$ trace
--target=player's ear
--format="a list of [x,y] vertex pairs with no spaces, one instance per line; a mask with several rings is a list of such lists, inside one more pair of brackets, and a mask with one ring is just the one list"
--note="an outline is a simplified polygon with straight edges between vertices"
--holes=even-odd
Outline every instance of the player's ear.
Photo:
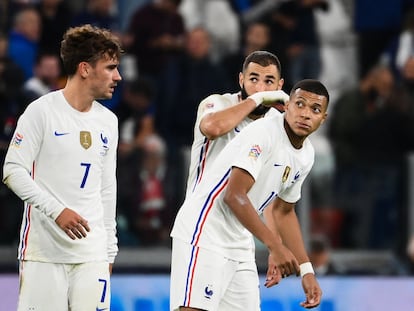
[[278,90],[282,90],[282,88],[284,84],[284,79],[282,78],[281,77],[278,83]]
[[90,65],[86,62],[81,62],[80,64],[79,62],[78,69],[80,74],[82,78],[86,78],[88,74],[89,66]]
[[242,72],[240,72],[239,75],[239,85],[242,90],[244,82],[244,77]]
[[323,118],[322,119],[320,124],[322,125],[325,121],[328,115],[329,114],[325,113]]

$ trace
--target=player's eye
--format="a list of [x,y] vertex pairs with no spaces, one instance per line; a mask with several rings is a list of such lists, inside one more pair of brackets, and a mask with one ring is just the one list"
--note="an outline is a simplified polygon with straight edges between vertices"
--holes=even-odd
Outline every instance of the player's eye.
[[320,107],[314,107],[313,110],[315,113],[321,113],[322,111]]

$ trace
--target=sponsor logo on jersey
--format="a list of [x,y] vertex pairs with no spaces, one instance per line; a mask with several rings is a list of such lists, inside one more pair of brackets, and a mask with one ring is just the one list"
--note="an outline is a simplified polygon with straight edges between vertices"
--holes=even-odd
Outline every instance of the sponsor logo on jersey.
[[213,290],[211,285],[207,285],[205,288],[205,292],[204,290],[205,294],[204,297],[208,299],[212,299],[211,298],[213,294]]
[[250,150],[249,153],[249,157],[256,159],[259,157],[262,151],[259,145],[253,145]]
[[81,131],[80,134],[80,143],[83,148],[86,149],[90,148],[92,144],[92,137],[90,132],[88,131]]
[[15,147],[20,147],[21,144],[23,140],[23,135],[17,132],[16,132],[12,140],[11,145]]
[[283,183],[286,182],[289,176],[291,169],[289,166],[286,166],[285,170],[282,176],[282,181]]
[[57,136],[62,136],[70,134],[67,132],[59,132],[55,130],[54,135]]

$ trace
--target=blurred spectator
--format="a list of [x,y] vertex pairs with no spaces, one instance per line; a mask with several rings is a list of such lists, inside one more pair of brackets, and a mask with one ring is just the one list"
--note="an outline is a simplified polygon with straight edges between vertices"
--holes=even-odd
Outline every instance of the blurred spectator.
[[340,272],[334,265],[331,258],[331,249],[329,241],[327,237],[323,235],[314,235],[310,237],[309,246],[309,250],[308,254],[311,262],[315,271],[316,275],[322,276],[331,275],[336,275],[341,274]]
[[[23,100],[22,88],[24,81],[24,72],[7,56],[8,44],[8,39],[6,35],[0,33],[0,125],[0,161],[3,162],[10,140],[14,132],[18,116],[22,109],[21,104]],[[0,185],[0,244],[7,244],[9,245],[17,240],[19,230],[21,215],[21,210],[16,206],[19,206],[20,199],[2,183]],[[2,171],[0,174],[2,176]]]
[[120,211],[132,204],[131,199],[135,192],[130,186],[137,174],[136,165],[141,161],[143,144],[144,140],[150,135],[154,134],[154,131],[152,107],[155,91],[152,86],[147,80],[141,78],[139,79],[125,83],[122,92],[122,99],[115,112],[119,120],[118,168],[119,198]]
[[291,0],[228,0],[235,11],[239,15],[240,21],[243,25],[245,25],[261,19],[265,16],[270,12],[275,10],[281,3],[287,1]]
[[414,8],[408,12],[406,16],[404,28],[400,35],[398,39],[398,46],[396,51],[395,62],[398,74],[400,78],[402,83],[407,90],[410,94],[411,98],[414,100]]
[[228,54],[236,52],[240,44],[240,36],[241,30],[238,16],[230,4],[228,0],[183,0],[179,9],[184,19],[187,31],[189,31],[196,27],[201,27],[206,29],[209,33],[211,38],[210,57],[215,63],[219,61]]
[[85,24],[91,24],[98,27],[109,29],[114,32],[120,32],[120,29],[116,15],[116,11],[114,11],[115,5],[114,0],[87,0],[86,3],[85,8],[78,13],[74,15],[71,22],[71,26],[77,26]]
[[396,62],[397,68],[401,71],[403,71],[405,65],[410,57],[413,57],[414,53],[414,9],[410,10],[406,17],[405,24],[402,32],[400,33],[399,38],[398,51],[397,49]]
[[[287,90],[297,81],[307,78],[318,78],[321,72],[322,64],[320,49],[319,35],[316,23],[315,15],[315,10],[320,9],[325,11],[329,8],[327,0],[293,0],[282,2],[273,15],[274,20],[284,27],[277,31],[274,26],[271,31],[275,30],[273,42],[277,51],[279,46],[283,53],[285,53],[285,57],[280,60],[287,67],[285,81]],[[285,32],[280,39],[279,36],[280,32]]]
[[243,41],[240,47],[237,51],[230,54],[223,58],[220,62],[221,67],[225,70],[227,76],[227,80],[231,81],[232,85],[230,88],[230,92],[236,92],[240,90],[240,87],[237,80],[235,79],[242,70],[242,65],[244,60],[248,55],[254,51],[263,50],[269,50],[271,42],[271,37],[270,30],[269,26],[265,23],[260,21],[256,21],[249,24],[244,32]]
[[7,55],[8,45],[8,39],[6,35],[0,33],[0,103],[1,101],[0,110],[1,117],[0,132],[0,149],[2,152],[2,159],[4,155],[3,154],[8,146],[16,124],[16,120],[23,108],[21,103],[23,98],[22,88],[24,83],[24,73],[16,63]]
[[316,10],[315,13],[317,29],[320,43],[320,49],[323,65],[321,69],[320,78],[328,87],[330,94],[331,102],[328,109],[328,113],[332,110],[335,102],[341,92],[349,88],[357,85],[358,79],[355,42],[355,37],[352,27],[352,19],[344,4],[347,0],[340,1],[329,1],[329,10]]
[[41,0],[36,4],[36,8],[40,15],[41,19],[42,29],[39,44],[39,50],[49,50],[54,53],[58,55],[60,54],[60,44],[64,33],[69,26],[72,18],[72,13],[70,9],[64,0]]
[[25,97],[27,104],[40,97],[52,91],[62,87],[60,84],[61,70],[61,65],[59,56],[51,52],[44,52],[40,51],[37,56],[34,68],[34,76],[26,81],[24,85],[24,89]]
[[153,100],[155,96],[155,91],[153,87],[148,81],[142,78],[129,82],[124,85],[122,96],[122,100],[119,106],[115,111],[119,119],[120,132],[119,145],[119,153],[121,158],[126,157],[137,148],[141,148],[146,137],[154,133],[154,119],[152,110]]
[[193,136],[192,132],[195,120],[197,106],[202,99],[208,95],[215,92],[219,93],[224,91],[228,87],[228,82],[224,77],[222,68],[210,60],[209,55],[211,44],[211,38],[208,32],[204,28],[198,27],[192,30],[187,34],[185,42],[185,53],[171,62],[166,71],[163,90],[165,100],[163,104],[168,105],[163,115],[160,111],[160,120],[157,121],[160,127],[164,124],[168,125],[166,126],[164,134],[168,134],[169,129],[174,129],[174,138],[177,145],[182,146],[190,146],[192,142]]
[[[339,95],[344,91],[355,86],[358,82],[356,78],[358,76],[356,66],[354,37],[352,32],[351,23],[351,18],[346,11],[342,1],[329,1],[329,10],[315,10],[314,12],[319,40],[319,49],[322,63],[320,75],[320,81],[323,81],[329,90],[331,100],[328,109],[328,115],[332,111]],[[330,120],[330,116],[320,130],[313,134],[310,138],[315,149],[315,163],[309,176],[312,213],[316,215],[326,215],[320,219],[322,228],[331,228],[338,232],[340,231],[338,223],[334,221],[340,214],[333,204],[333,183],[335,167],[335,161],[331,143],[327,136]],[[330,241],[332,247],[337,246],[336,239],[332,237]],[[334,218],[328,218],[323,222],[323,218],[329,215]],[[312,221],[312,226],[316,225]],[[331,233],[335,232],[330,230]]]
[[408,259],[408,269],[410,274],[414,274],[414,235],[413,235],[409,237],[409,238],[406,249],[406,255]]
[[151,2],[139,7],[131,17],[128,27],[124,36],[124,42],[127,52],[135,57],[138,74],[152,79],[157,87],[159,75],[162,74],[171,58],[175,56],[182,51],[185,32],[183,18],[177,10],[181,0],[152,0]]
[[[161,133],[167,140],[171,155],[170,159],[174,164],[178,171],[177,177],[179,180],[178,184],[183,187],[183,192],[189,163],[191,146],[193,139],[193,129],[198,105],[202,99],[213,93],[224,93],[228,86],[223,69],[218,65],[212,62],[209,55],[211,41],[209,33],[205,29],[200,27],[192,30],[188,33],[185,42],[186,49],[184,54],[179,58],[170,63],[167,69],[163,86],[162,106],[157,107],[157,127],[161,129]],[[180,190],[180,197],[183,195]]]
[[16,13],[14,17],[12,30],[9,35],[9,45],[8,54],[10,57],[24,72],[26,80],[33,76],[33,70],[35,62],[35,58],[38,50],[38,46],[41,33],[41,20],[38,11],[32,7],[25,7]]
[[173,210],[169,206],[164,187],[166,179],[167,166],[166,159],[166,146],[163,140],[157,135],[151,135],[144,138],[142,161],[140,162],[138,178],[133,186],[135,190],[135,197],[131,206],[132,212],[130,224],[133,231],[138,239],[139,244],[144,246],[169,245],[170,240],[169,235]]
[[[165,156],[165,142],[155,133],[152,108],[155,91],[152,85],[143,78],[125,83],[122,95],[122,100],[115,111],[119,119],[119,124],[118,173],[118,217],[120,236],[120,243],[125,245],[146,244],[152,238],[151,242],[158,243],[163,237],[157,237],[155,231],[164,231],[167,221],[160,216],[165,214],[162,210],[166,205],[168,190],[165,186],[166,171]],[[153,151],[153,147],[160,148]]]
[[127,26],[131,16],[137,9],[138,8],[152,1],[153,0],[123,0],[121,1],[117,1],[117,8],[121,31],[124,32]]
[[412,1],[402,0],[396,0],[392,1],[386,0],[378,0],[374,2],[369,0],[356,0],[354,3],[354,29],[356,33],[358,41],[357,42],[358,56],[359,78],[363,78],[367,73],[379,60],[381,54],[390,44],[392,39],[400,34],[404,13],[408,9],[407,4],[412,6]]
[[[352,226],[353,230],[347,230],[343,239],[343,247],[374,248],[401,247],[394,242],[399,234],[397,224],[401,216],[402,205],[404,198],[404,192],[402,184],[404,157],[409,150],[413,150],[414,137],[413,118],[410,112],[410,104],[406,92],[397,86],[391,71],[388,67],[379,66],[372,69],[360,82],[359,86],[343,93],[337,101],[331,114],[329,133],[333,147],[336,162],[335,183],[334,193],[337,207],[342,208],[345,214],[344,229]],[[386,232],[380,228],[387,228]]]

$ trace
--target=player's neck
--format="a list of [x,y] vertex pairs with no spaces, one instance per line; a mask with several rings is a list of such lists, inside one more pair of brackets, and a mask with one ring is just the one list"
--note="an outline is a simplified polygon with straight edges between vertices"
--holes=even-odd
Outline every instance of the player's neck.
[[85,88],[81,86],[77,83],[76,79],[69,78],[64,89],[63,90],[63,94],[67,102],[76,110],[83,112],[87,112],[92,108],[93,98],[89,98],[88,94],[85,92]]
[[299,136],[296,134],[294,132],[291,128],[286,120],[284,118],[284,126],[285,130],[290,142],[295,149],[299,149],[302,148],[305,137]]

